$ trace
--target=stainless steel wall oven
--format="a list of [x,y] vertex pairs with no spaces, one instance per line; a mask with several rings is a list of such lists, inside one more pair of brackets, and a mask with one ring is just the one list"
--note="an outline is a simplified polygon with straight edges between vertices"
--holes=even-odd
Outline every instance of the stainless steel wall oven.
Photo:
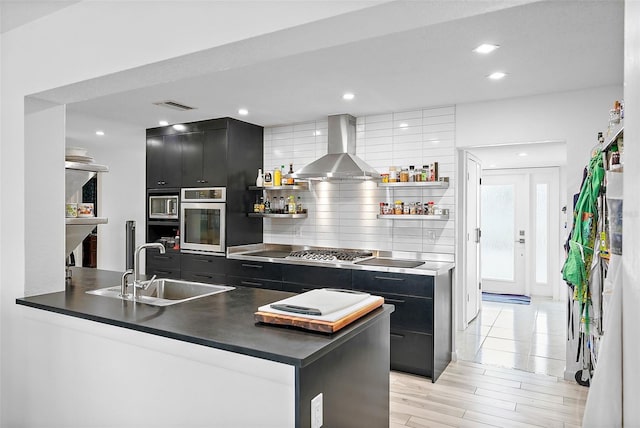
[[181,192],[180,211],[180,247],[183,252],[211,252],[224,253],[226,249],[225,235],[226,189],[222,187],[214,187],[210,188],[183,188]]

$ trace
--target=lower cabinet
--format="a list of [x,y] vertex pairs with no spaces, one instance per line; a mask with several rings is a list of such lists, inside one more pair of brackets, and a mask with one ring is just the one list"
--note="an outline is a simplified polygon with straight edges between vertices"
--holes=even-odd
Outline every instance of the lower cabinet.
[[335,288],[352,289],[352,271],[349,269],[340,269],[325,267],[321,267],[298,265],[290,265],[284,264],[282,270],[283,290],[291,292],[300,293],[319,288]]
[[450,362],[452,349],[451,290],[451,272],[436,277],[428,276],[353,270],[353,288],[385,297],[385,302],[395,306],[395,310],[391,315],[391,369],[430,377],[434,382]]
[[181,262],[180,257],[181,255],[178,251],[168,250],[162,255],[157,249],[146,249],[146,267],[145,272],[147,276],[155,275],[160,278],[161,277],[175,279],[181,279]]
[[391,352],[391,369],[425,376],[433,378],[433,336],[429,334],[406,331],[391,328],[390,340]]
[[283,289],[283,285],[281,281],[277,281],[264,279],[243,277],[231,276],[227,276],[227,284],[234,286],[240,286],[266,289],[282,291]]
[[182,279],[190,281],[201,282],[213,284],[225,284],[227,281],[226,269],[227,261],[225,257],[205,254],[193,254],[183,253],[181,256],[181,271]]

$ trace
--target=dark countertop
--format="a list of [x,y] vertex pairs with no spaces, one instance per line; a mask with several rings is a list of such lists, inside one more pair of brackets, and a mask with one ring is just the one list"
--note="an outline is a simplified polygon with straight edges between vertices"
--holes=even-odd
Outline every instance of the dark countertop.
[[121,273],[85,268],[73,268],[72,282],[64,291],[16,299],[16,303],[22,305],[157,335],[169,338],[265,359],[300,367],[304,367],[361,332],[381,317],[388,317],[393,310],[393,305],[386,305],[373,311],[350,325],[331,335],[255,323],[253,314],[258,307],[293,295],[287,292],[239,287],[234,290],[166,307],[159,307],[88,294],[87,290],[112,286],[120,284]]

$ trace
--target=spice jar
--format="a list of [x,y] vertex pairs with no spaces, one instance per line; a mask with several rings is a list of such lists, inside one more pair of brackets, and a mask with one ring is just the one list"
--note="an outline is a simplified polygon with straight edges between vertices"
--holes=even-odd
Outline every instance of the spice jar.
[[414,204],[410,204],[409,209],[409,213],[407,213],[413,215],[417,214],[416,205]]
[[388,183],[389,181],[389,174],[387,173],[382,173],[381,176],[381,182],[384,183]]
[[384,214],[385,214],[384,210],[385,204],[384,202],[380,202],[379,205],[379,210],[380,208],[379,214],[383,215]]
[[408,181],[410,182],[414,182],[416,181],[416,177],[415,168],[413,165],[410,165],[409,168],[409,176]]
[[410,205],[404,205],[403,203],[403,210],[402,214],[408,214],[406,215],[410,214]]
[[428,167],[427,165],[423,165],[423,167],[421,171],[421,178],[423,182],[427,182],[428,180],[429,174]]
[[433,215],[434,213],[434,203],[433,201],[429,201],[428,204],[428,210],[427,214],[429,215]]
[[395,166],[391,166],[389,169],[389,182],[392,183],[397,182],[398,180],[398,174],[397,170]]
[[407,168],[402,168],[400,174],[400,182],[409,182],[409,172]]
[[399,215],[403,214],[403,202],[399,200],[395,201],[395,207],[394,214]]
[[415,204],[416,214],[418,215],[422,215],[423,213],[423,208],[421,203],[420,202],[416,202]]

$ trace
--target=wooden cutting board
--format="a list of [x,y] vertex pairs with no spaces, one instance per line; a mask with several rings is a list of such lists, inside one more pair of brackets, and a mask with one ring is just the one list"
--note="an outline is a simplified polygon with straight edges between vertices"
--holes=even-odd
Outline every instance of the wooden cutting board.
[[379,298],[351,313],[337,320],[332,322],[312,319],[294,315],[287,315],[256,311],[253,318],[258,322],[277,325],[287,326],[291,326],[308,330],[326,333],[333,333],[339,330],[368,313],[381,306],[384,302],[384,298],[380,297]]

